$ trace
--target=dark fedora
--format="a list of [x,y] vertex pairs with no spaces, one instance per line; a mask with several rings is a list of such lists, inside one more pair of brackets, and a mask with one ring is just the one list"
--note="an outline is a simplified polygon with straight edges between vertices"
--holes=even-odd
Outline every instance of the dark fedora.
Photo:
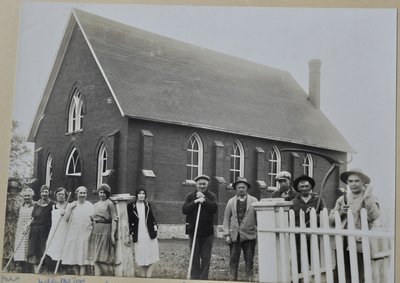
[[248,182],[246,178],[244,178],[238,177],[236,181],[232,184],[233,188],[236,188],[237,184],[241,183],[245,183],[247,186],[249,190],[251,187],[250,183]]
[[194,180],[196,182],[201,179],[206,179],[204,180],[210,181],[210,180],[209,176],[205,175],[201,175],[197,176]]
[[355,168],[348,171],[341,173],[340,177],[341,181],[347,184],[348,177],[351,175],[357,175],[361,179],[364,184],[369,184],[371,180],[368,176],[363,173],[361,169]]
[[311,184],[312,190],[315,186],[315,180],[312,178],[306,175],[302,175],[300,176],[293,181],[293,185],[295,190],[298,191],[297,187],[300,182],[303,181],[307,181]]

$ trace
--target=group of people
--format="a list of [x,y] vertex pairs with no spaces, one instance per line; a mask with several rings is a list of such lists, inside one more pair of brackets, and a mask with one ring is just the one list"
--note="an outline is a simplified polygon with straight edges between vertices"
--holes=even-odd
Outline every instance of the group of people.
[[[19,210],[14,247],[14,261],[21,266],[21,270],[25,272],[31,272],[32,266],[35,273],[43,272],[48,273],[57,273],[60,268],[69,268],[66,266],[72,266],[76,275],[84,275],[91,272],[93,266],[94,275],[113,275],[113,267],[117,262],[115,255],[116,234],[118,218],[116,207],[110,199],[111,189],[108,184],[101,184],[97,189],[99,201],[94,204],[87,200],[87,188],[83,186],[78,187],[75,192],[76,200],[69,203],[70,194],[61,186],[54,191],[55,201],[50,199],[50,189],[45,185],[40,188],[40,199],[35,204],[33,200],[34,192],[31,188],[24,188],[20,193],[23,198],[23,203]],[[146,191],[141,189],[136,192],[136,199],[134,203],[128,205],[127,209],[129,218],[129,229],[131,241],[135,243],[135,259],[139,267],[147,270],[140,275],[151,277],[151,265],[159,260],[157,236],[157,226],[150,206],[146,201]]]
[[[241,250],[244,256],[246,281],[254,281],[253,263],[255,251],[257,232],[257,220],[255,210],[252,204],[258,200],[247,192],[252,186],[245,178],[239,178],[232,185],[236,192],[235,196],[229,199],[224,212],[223,229],[226,244],[229,244],[230,256],[229,266],[230,270],[230,280],[238,281],[238,269]],[[196,190],[187,195],[182,208],[182,212],[187,215],[187,231],[193,255],[193,264],[190,273],[191,279],[208,279],[213,239],[213,216],[217,211],[217,203],[215,194],[207,190],[210,178],[204,174],[195,178]],[[347,228],[347,213],[350,208],[355,220],[355,228],[360,230],[361,226],[360,210],[366,208],[370,227],[379,218],[379,206],[377,200],[373,195],[370,184],[370,178],[357,169],[344,172],[340,175],[340,179],[348,186],[349,190],[342,196],[338,198],[334,207],[330,212],[329,217],[332,226],[335,222],[335,212],[338,212],[341,218],[343,228]],[[295,213],[296,226],[300,226],[300,211],[305,213],[305,224],[309,225],[311,209],[315,209],[318,215],[326,206],[325,202],[321,196],[313,192],[316,183],[313,178],[305,175],[300,176],[293,181],[290,172],[282,171],[275,176],[279,188],[271,194],[273,198],[281,198],[292,203],[291,208]],[[358,263],[360,282],[363,282],[364,267],[361,246],[361,242],[357,241]],[[345,256],[346,280],[351,283],[350,257],[346,241],[344,244]],[[300,248],[300,238],[297,234],[296,245]],[[299,267],[301,271],[300,253],[297,254]],[[193,247],[193,238],[197,241]],[[308,248],[310,242],[308,238]]]
[[[76,201],[68,202],[70,196],[63,187],[55,189],[55,202],[50,199],[50,189],[44,185],[40,190],[40,199],[36,204],[33,200],[34,191],[29,188],[22,190],[23,204],[19,210],[14,249],[14,261],[20,263],[25,269],[33,264],[35,272],[39,272],[40,265],[44,262],[45,269],[52,272],[60,266],[73,265],[77,275],[86,275],[88,266],[94,266],[94,275],[113,275],[113,265],[118,263],[115,254],[116,233],[118,217],[115,205],[109,198],[112,189],[106,184],[102,184],[97,189],[99,201],[93,204],[87,200],[87,188],[82,186],[75,190]],[[257,219],[253,204],[258,200],[247,192],[252,186],[245,178],[238,178],[232,185],[236,195],[228,200],[224,213],[223,226],[223,234],[230,251],[230,280],[237,281],[240,255],[243,249],[246,279],[254,282],[253,258],[254,259],[257,234]],[[208,279],[214,235],[214,216],[218,207],[216,195],[207,189],[211,178],[205,175],[195,177],[196,189],[186,195],[181,212],[186,215],[186,231],[188,235],[191,252],[191,262],[190,279]],[[151,277],[154,263],[159,260],[159,250],[157,236],[157,223],[150,205],[146,200],[146,190],[138,189],[134,202],[127,205],[130,241],[135,243],[135,260],[138,267],[138,275],[142,277]],[[339,197],[329,216],[331,224],[335,223],[335,212],[339,212],[344,229],[347,224],[347,215],[349,208],[354,216],[356,230],[361,228],[360,210],[366,208],[370,226],[379,216],[379,206],[370,186],[370,178],[359,170],[352,170],[340,174],[341,180],[348,185],[349,190]],[[292,181],[290,172],[282,171],[275,176],[279,188],[272,194],[272,198],[281,198],[292,202],[291,209],[295,211],[296,226],[300,225],[299,216],[301,210],[305,213],[305,223],[308,223],[311,209],[319,213],[326,207],[325,202],[320,195],[313,192],[315,180],[308,176],[303,175]],[[362,280],[363,268],[361,244],[357,243],[359,273]],[[349,254],[346,248],[345,259],[346,274],[350,274]],[[295,240],[299,247],[299,237]]]
[[[355,229],[361,229],[361,216],[360,218],[361,209],[365,209],[367,213],[367,221],[370,229],[379,218],[379,204],[372,192],[371,182],[370,178],[359,169],[353,169],[340,174],[340,178],[343,183],[347,184],[349,190],[344,192],[344,194],[337,199],[334,207],[329,214],[329,222],[333,227],[335,224],[335,214],[339,212],[342,228],[347,228],[347,223],[348,211],[350,210],[353,216]],[[308,224],[309,220],[309,212],[313,207],[319,214],[326,206],[324,200],[312,192],[316,181],[312,178],[304,175],[294,180],[292,188],[290,184],[291,173],[282,171],[275,177],[281,186],[281,188],[273,194],[273,197],[283,197],[287,200],[291,200],[293,204],[291,208],[294,210],[296,217],[296,226],[299,226],[299,215],[301,210],[305,212],[305,223]],[[359,237],[356,242],[357,258],[357,264],[359,272],[359,282],[364,282],[364,265],[361,240]],[[347,238],[344,238],[344,265],[346,270],[345,275],[347,282],[351,282],[350,255],[348,247]],[[300,242],[300,237],[296,235],[296,243],[299,248]],[[300,269],[300,256],[299,252],[297,256]],[[337,271],[334,274],[336,283],[338,274]],[[308,248],[310,247],[308,237]],[[310,249],[307,253],[310,254]]]

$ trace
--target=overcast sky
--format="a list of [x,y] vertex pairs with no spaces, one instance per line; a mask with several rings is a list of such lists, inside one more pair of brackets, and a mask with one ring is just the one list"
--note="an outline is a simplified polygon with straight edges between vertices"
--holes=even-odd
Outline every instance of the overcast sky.
[[15,101],[13,118],[21,123],[21,131],[28,134],[44,89],[72,7],[78,8],[140,28],[176,39],[273,67],[289,71],[307,93],[308,91],[308,60],[316,58],[322,60],[321,73],[321,109],[357,152],[348,168],[360,168],[371,177],[374,191],[384,206],[394,212],[395,170],[395,114],[396,66],[396,9],[320,9],[217,7],[177,6],[111,5],[27,3],[23,4],[21,9]]

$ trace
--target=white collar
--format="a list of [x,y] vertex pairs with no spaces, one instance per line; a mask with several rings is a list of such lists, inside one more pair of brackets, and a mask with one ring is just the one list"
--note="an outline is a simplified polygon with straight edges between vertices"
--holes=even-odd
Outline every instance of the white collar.
[[237,194],[237,199],[243,201],[247,199],[247,193],[246,195],[242,197],[238,195]]
[[301,199],[306,203],[311,199],[312,195],[311,194],[307,197],[305,197],[301,196]]

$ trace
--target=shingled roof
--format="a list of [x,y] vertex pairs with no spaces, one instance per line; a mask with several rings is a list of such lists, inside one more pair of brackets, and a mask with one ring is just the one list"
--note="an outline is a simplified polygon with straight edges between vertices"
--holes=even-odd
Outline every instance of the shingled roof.
[[[284,141],[346,152],[355,151],[321,111],[317,109],[307,100],[308,96],[288,72],[258,64],[145,31],[79,10],[74,9],[69,23],[70,27],[78,24],[116,101],[122,116],[209,129],[274,140]],[[33,141],[47,102],[58,67],[55,66],[44,94],[29,136],[29,140]],[[68,28],[62,42],[67,43],[73,28]],[[64,52],[60,51],[56,65],[60,63]]]

